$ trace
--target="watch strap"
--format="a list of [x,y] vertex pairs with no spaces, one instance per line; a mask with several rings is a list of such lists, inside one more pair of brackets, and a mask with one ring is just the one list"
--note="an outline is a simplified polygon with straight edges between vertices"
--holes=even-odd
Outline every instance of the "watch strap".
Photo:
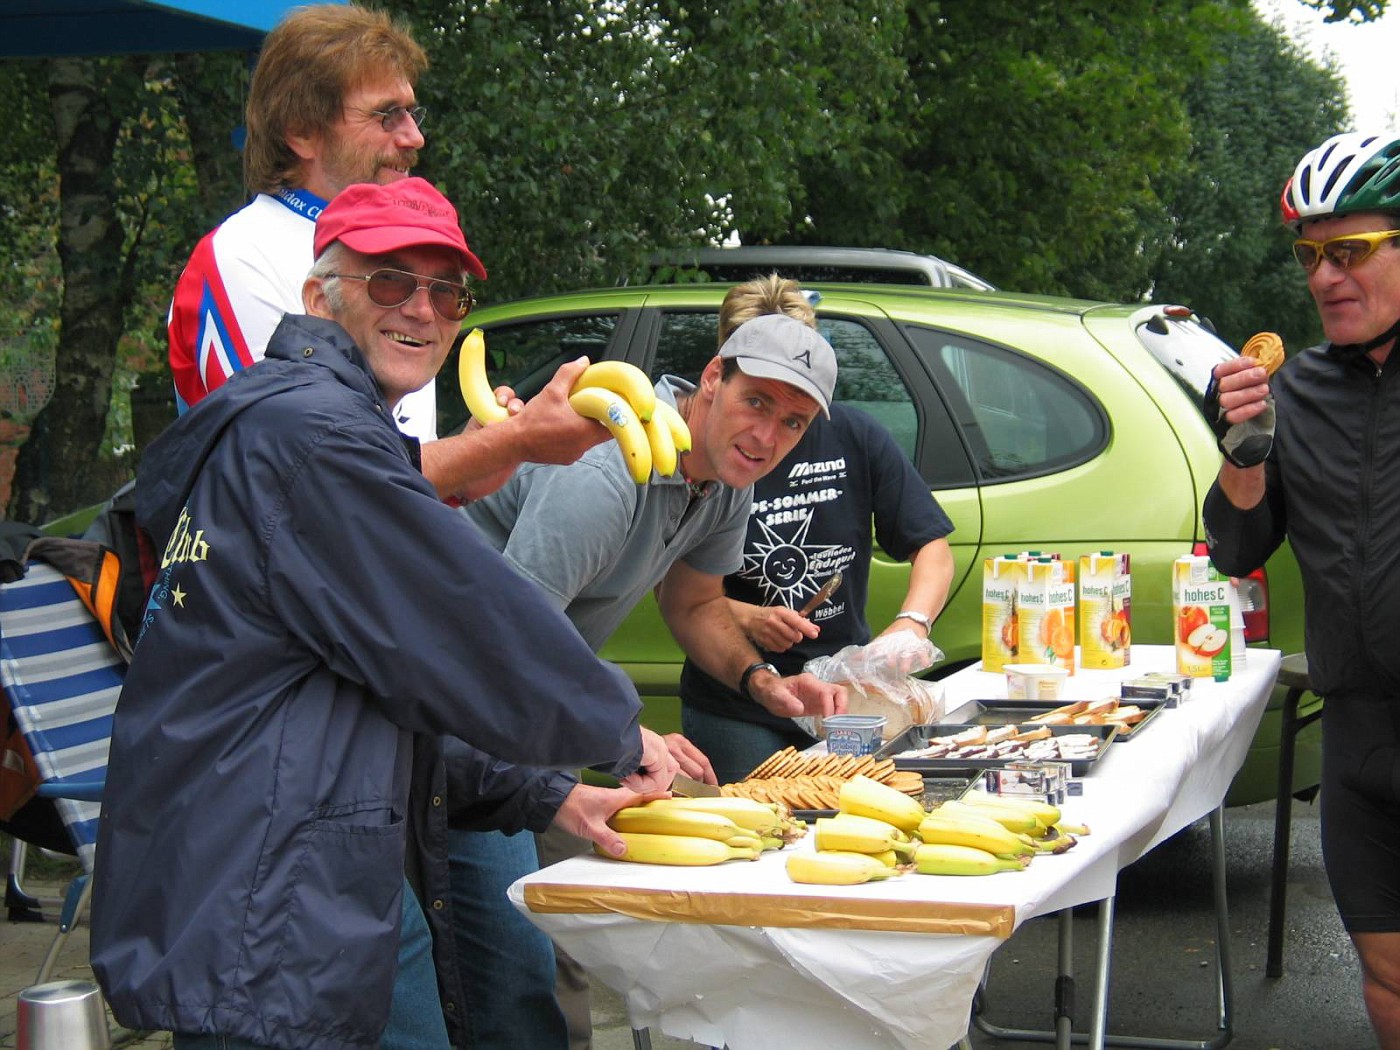
[[781,673],[775,665],[767,661],[759,661],[750,665],[744,670],[739,683],[739,692],[748,699],[754,699],[749,689],[750,680],[753,674],[761,670],[771,671],[775,675],[781,677]]

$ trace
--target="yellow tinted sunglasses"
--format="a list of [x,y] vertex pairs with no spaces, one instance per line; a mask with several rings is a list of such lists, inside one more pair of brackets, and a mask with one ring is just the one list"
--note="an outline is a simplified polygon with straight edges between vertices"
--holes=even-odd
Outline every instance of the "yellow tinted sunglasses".
[[1309,275],[1316,270],[1324,258],[1341,270],[1348,270],[1367,260],[1379,247],[1382,242],[1400,236],[1400,229],[1373,232],[1350,234],[1321,241],[1298,239],[1293,243],[1293,255]]

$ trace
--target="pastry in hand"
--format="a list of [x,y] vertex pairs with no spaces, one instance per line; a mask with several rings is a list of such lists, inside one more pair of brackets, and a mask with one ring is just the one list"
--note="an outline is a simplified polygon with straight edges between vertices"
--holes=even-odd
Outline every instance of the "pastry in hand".
[[1251,337],[1240,351],[1241,356],[1252,357],[1272,376],[1285,361],[1285,352],[1282,340],[1275,332],[1261,332]]

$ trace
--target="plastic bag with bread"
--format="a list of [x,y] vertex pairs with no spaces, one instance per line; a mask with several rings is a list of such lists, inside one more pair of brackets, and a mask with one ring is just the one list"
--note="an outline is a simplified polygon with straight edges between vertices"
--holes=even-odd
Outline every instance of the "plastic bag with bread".
[[[843,685],[847,692],[848,714],[884,715],[886,720],[883,738],[887,743],[911,726],[936,722],[944,715],[945,703],[941,684],[916,677],[917,673],[925,670],[944,658],[944,654],[929,640],[905,630],[876,638],[864,646],[848,646],[829,656],[815,658],[806,663],[803,670],[825,681]],[[801,717],[794,720],[810,733],[824,740],[825,735],[819,717]]]

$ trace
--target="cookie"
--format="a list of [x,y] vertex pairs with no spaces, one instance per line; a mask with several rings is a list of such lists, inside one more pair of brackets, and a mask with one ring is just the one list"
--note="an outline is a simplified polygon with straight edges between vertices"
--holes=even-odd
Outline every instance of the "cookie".
[[1241,356],[1254,358],[1271,377],[1284,362],[1285,352],[1282,340],[1275,332],[1261,332],[1251,337],[1244,345],[1240,352]]

